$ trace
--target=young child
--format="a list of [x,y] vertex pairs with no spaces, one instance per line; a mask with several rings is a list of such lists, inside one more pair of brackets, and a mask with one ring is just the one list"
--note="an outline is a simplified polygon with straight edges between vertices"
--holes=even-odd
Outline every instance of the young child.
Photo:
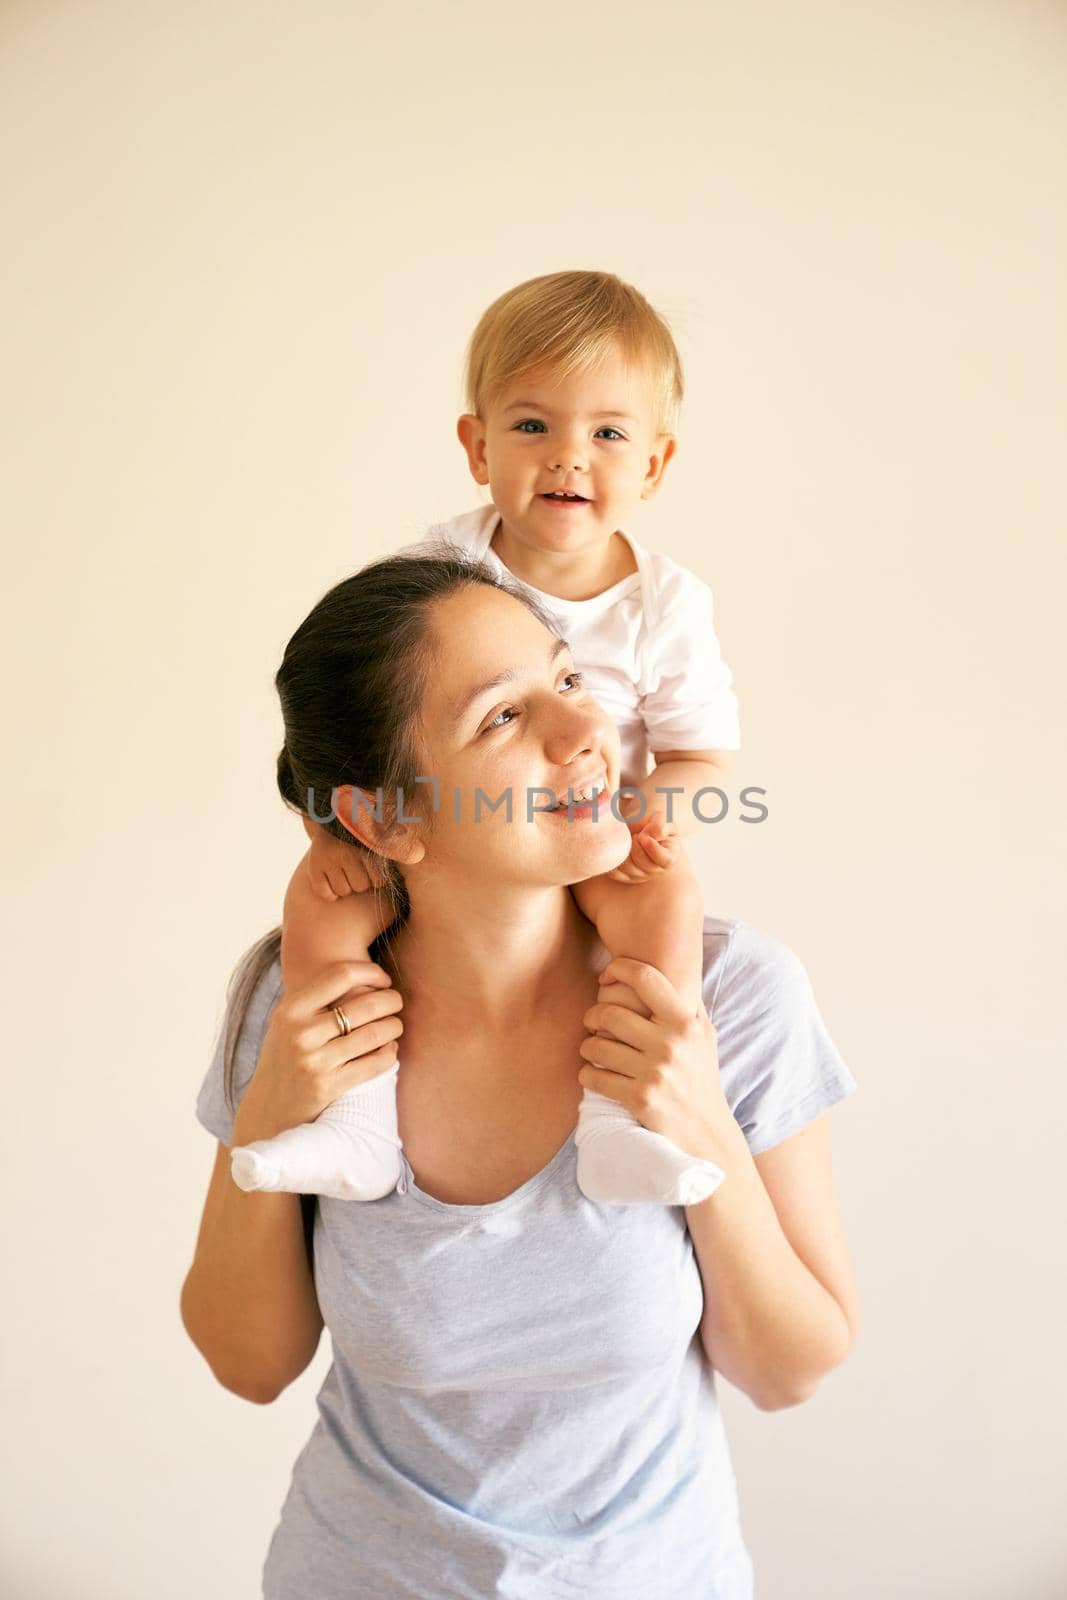
[[[586,687],[619,727],[622,783],[641,792],[629,802],[616,802],[633,835],[630,855],[619,869],[571,887],[574,898],[613,957],[630,956],[660,968],[696,1011],[701,1005],[703,899],[680,840],[698,824],[691,799],[703,787],[721,787],[739,738],[737,703],[715,634],[711,589],[672,559],[645,549],[625,530],[638,504],[654,496],[677,446],[674,435],[683,387],[679,355],[665,323],[638,291],[609,273],[570,271],[533,278],[499,297],[482,316],[469,345],[466,370],[468,407],[456,426],[475,481],[490,490],[491,503],[430,529],[426,539],[398,553],[424,555],[443,540],[519,580],[557,617]],[[309,1123],[231,1152],[232,1176],[242,1189],[280,1190],[370,1200],[392,1192],[401,1173],[395,1101],[397,1062],[389,1071],[349,1091]],[[716,1189],[724,1174],[636,1121],[617,1101],[585,1088],[576,1131],[578,1184],[587,1198],[602,1203],[696,1204]],[[331,960],[363,958],[383,926],[356,851],[305,819],[312,845],[289,885],[283,927],[284,986],[306,981]],[[367,903],[364,947],[332,948],[316,923],[326,902],[355,891]]]

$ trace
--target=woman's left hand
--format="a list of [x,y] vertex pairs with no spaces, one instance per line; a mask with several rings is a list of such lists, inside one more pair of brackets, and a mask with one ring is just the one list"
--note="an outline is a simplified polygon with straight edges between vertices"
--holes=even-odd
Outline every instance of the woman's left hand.
[[590,1030],[606,1030],[612,1037],[589,1036],[578,1047],[587,1064],[578,1071],[578,1082],[613,1099],[629,1110],[642,1125],[666,1137],[688,1153],[701,1156],[722,1148],[724,1137],[733,1138],[738,1128],[721,1087],[715,1029],[704,1009],[692,1015],[668,978],[658,968],[631,958],[613,958],[600,975],[600,996],[583,1016],[583,1024]]

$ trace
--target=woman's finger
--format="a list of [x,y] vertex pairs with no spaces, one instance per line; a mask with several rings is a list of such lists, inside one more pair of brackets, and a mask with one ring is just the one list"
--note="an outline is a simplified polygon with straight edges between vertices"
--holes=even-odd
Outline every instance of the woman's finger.
[[582,1039],[578,1051],[588,1063],[632,1079],[637,1075],[641,1057],[631,1045],[594,1035]]
[[[344,995],[335,1003],[343,1013],[349,1025],[349,1033],[345,1036],[340,1027],[332,1006],[322,1010],[302,1026],[298,1035],[298,1042],[307,1052],[322,1051],[335,1042],[353,1037],[359,1030],[383,1017],[397,1014],[403,1008],[403,996],[394,988],[381,989],[366,989],[356,995]],[[347,1058],[342,1051],[331,1056],[329,1064],[335,1066]]]
[[344,1092],[382,1074],[395,1064],[398,1056],[396,1041],[390,1041],[378,1049],[350,1063],[346,1068],[337,1070],[336,1083],[339,1094]]
[[355,1028],[349,1035],[336,1037],[320,1053],[324,1069],[336,1072],[363,1060],[384,1046],[398,1039],[403,1030],[403,1021],[399,1015],[393,1014],[368,1021]]
[[311,982],[295,991],[288,1003],[289,1015],[295,1020],[306,1020],[324,1008],[340,1002],[357,987],[370,986],[376,989],[390,988],[392,984],[390,976],[379,964],[366,960],[351,960],[332,963]]
[[586,1063],[579,1068],[578,1080],[582,1087],[594,1090],[628,1107],[633,1089],[633,1079],[615,1072],[598,1068]]
[[659,1036],[656,1024],[641,1013],[627,1006],[598,1001],[583,1015],[583,1024],[592,1033],[607,1031],[617,1040],[639,1050],[650,1050],[656,1043]]
[[657,968],[632,958],[616,957],[609,962],[600,974],[600,984],[615,980],[628,984],[646,1004],[657,1021],[682,1023],[690,1020],[688,1009],[669,979]]
[[629,986],[618,982],[608,982],[600,985],[596,1004],[606,1004],[617,1005],[633,1011],[644,1017],[650,1016],[650,1010]]

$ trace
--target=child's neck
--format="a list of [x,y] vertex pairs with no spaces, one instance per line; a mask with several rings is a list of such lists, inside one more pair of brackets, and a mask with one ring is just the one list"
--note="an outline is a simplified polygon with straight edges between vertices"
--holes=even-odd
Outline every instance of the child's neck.
[[491,547],[500,560],[514,575],[533,587],[556,598],[573,601],[591,599],[638,570],[631,546],[617,531],[604,543],[585,550],[571,551],[553,551],[536,548],[516,538],[501,518],[491,541]]

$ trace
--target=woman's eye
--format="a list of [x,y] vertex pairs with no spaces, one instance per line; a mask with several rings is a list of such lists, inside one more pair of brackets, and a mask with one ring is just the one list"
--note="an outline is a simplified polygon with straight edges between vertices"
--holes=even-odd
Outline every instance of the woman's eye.
[[[501,719],[505,717],[513,718],[517,713],[515,708],[506,707],[489,722],[482,731],[484,733],[497,728],[501,728],[510,725],[510,721],[505,723]],[[575,670],[564,675],[564,681],[572,681],[579,690],[584,682],[584,676],[581,671]]]
[[624,436],[620,431],[610,426],[606,426],[598,430],[598,434],[613,434],[615,439],[623,440]]
[[534,431],[539,430],[544,431],[544,424],[536,419],[528,418],[520,421],[516,426],[516,431]]

